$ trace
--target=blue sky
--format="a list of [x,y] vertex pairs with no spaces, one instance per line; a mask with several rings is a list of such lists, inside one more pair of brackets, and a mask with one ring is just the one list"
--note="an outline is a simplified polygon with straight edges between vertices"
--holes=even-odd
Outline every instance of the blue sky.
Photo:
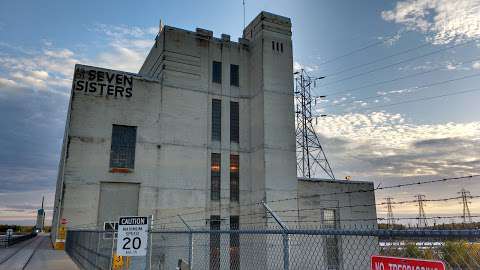
[[[477,40],[480,36],[480,4],[479,0],[327,1],[247,1],[246,6],[246,24],[262,10],[290,17],[293,25],[294,67],[306,69],[312,75],[327,75],[313,92],[318,95],[327,94],[327,99],[318,103],[317,112],[329,116],[319,119],[317,128],[336,175],[340,178],[350,175],[355,179],[375,181],[376,186],[418,179],[432,179],[476,173],[480,171],[480,90],[480,53],[480,46]],[[242,1],[222,1],[8,1],[0,3],[0,112],[3,116],[0,120],[0,178],[3,184],[0,188],[0,223],[30,223],[43,194],[47,197],[47,205],[51,209],[69,93],[74,63],[80,63],[137,72],[153,42],[161,18],[165,24],[192,30],[198,27],[213,30],[215,37],[227,32],[234,40],[241,35],[243,24]],[[413,194],[424,193],[429,198],[452,197],[463,187],[470,188],[474,194],[479,179],[398,190],[393,193],[377,193],[378,203],[387,195],[399,200],[412,199]],[[445,205],[431,203],[426,214],[447,215],[459,213],[460,207],[456,204]],[[396,210],[399,216],[415,216],[415,207],[408,205]],[[480,210],[474,201],[472,211]],[[384,208],[379,208],[379,216],[384,215]]]

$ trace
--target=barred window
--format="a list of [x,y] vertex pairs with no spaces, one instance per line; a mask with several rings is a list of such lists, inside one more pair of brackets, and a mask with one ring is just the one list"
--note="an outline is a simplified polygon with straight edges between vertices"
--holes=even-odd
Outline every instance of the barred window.
[[[210,262],[209,269],[212,270],[219,270],[220,268],[220,234],[218,233],[210,233]],[[220,216],[216,215],[211,215],[210,218],[210,230],[220,230],[221,224]]]
[[212,141],[220,141],[221,139],[221,100],[217,99],[212,99]]
[[231,64],[230,67],[230,84],[234,86],[239,86],[239,66],[237,65]]
[[230,155],[230,201],[234,202],[238,202],[239,200],[239,155]]
[[212,68],[212,82],[217,83],[221,83],[222,81],[222,64],[221,62],[213,61]]
[[110,168],[124,168],[133,169],[134,167],[135,154],[136,138],[136,126],[113,125],[112,130],[111,146],[110,159]]
[[231,101],[230,104],[230,141],[233,142],[239,143],[239,104],[240,103]]
[[221,181],[220,177],[221,171],[221,154],[217,153],[212,153],[211,156],[211,200],[215,201],[220,200],[220,193]]
[[[327,269],[331,270],[335,270],[339,269],[339,257],[338,238],[335,236],[326,236],[325,241],[326,248],[325,251],[325,255],[327,262]],[[326,228],[335,228],[337,227],[336,209],[323,209],[322,218],[322,222]]]
[[[230,236],[230,269],[233,270],[239,270],[240,268],[240,238],[238,233],[231,233]],[[239,216],[230,216],[230,230],[239,230]]]

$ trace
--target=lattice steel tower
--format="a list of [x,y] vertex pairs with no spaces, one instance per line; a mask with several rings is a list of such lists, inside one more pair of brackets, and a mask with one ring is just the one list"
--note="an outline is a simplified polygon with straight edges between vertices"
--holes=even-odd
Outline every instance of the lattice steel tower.
[[314,99],[312,97],[311,92],[312,84],[315,85],[317,80],[323,79],[325,77],[311,77],[303,69],[295,73],[295,97],[296,119],[296,132],[297,154],[297,172],[301,177],[310,178],[317,176],[318,178],[318,173],[322,171],[331,179],[335,179],[335,177],[312,123],[313,120],[317,120],[318,115],[312,113]]
[[388,197],[384,199],[386,199],[387,211],[387,224],[388,228],[394,229],[393,228],[394,224],[395,224],[394,220],[393,209],[392,202],[392,198],[390,197]]
[[472,219],[469,207],[469,204],[472,203],[468,200],[472,198],[472,197],[470,194],[470,192],[464,189],[462,189],[461,192],[458,193],[461,194],[461,195],[463,207],[463,213],[462,217],[463,219],[463,223],[472,223]]
[[425,203],[425,195],[420,194],[416,195],[416,196],[418,204],[418,218],[417,216],[418,222],[418,227],[427,227],[427,221],[424,209]]

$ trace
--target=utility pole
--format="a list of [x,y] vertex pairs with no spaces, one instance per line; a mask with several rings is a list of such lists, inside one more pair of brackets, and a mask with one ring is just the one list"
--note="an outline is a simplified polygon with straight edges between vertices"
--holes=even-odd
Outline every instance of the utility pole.
[[[312,113],[314,103],[317,100],[312,98],[311,91],[312,85],[315,86],[317,81],[326,77],[310,77],[303,68],[301,70],[294,73],[295,77],[295,89],[296,127],[297,159],[297,173],[302,177],[307,178],[318,177],[318,172],[322,171],[329,177],[327,178],[336,179],[314,128],[313,124],[313,120],[317,121],[317,116]],[[320,98],[324,98],[326,96],[320,96]]]
[[387,227],[391,229],[393,229],[395,223],[394,218],[393,212],[392,199],[391,197],[388,197],[384,199],[386,199],[387,209]]
[[425,203],[425,195],[421,194],[416,195],[416,196],[418,204],[418,226],[419,228],[423,228],[427,227],[427,222],[425,213],[424,209]]
[[458,193],[461,194],[461,195],[463,207],[463,213],[462,217],[463,219],[463,223],[472,223],[472,219],[469,207],[470,201],[468,200],[472,198],[472,197],[469,191],[463,189]]

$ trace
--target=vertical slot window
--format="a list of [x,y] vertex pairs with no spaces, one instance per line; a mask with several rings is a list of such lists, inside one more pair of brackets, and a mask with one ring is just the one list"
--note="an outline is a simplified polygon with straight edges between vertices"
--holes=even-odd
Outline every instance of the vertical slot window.
[[230,67],[230,85],[239,87],[239,66],[237,65],[231,64]]
[[230,141],[232,142],[239,143],[239,103],[237,102],[232,102],[234,101],[230,102]]
[[217,99],[213,99],[212,102],[212,126],[211,124],[212,130],[212,141],[220,141],[221,139],[221,109],[222,111],[221,104],[221,100]]
[[211,156],[211,200],[216,201],[220,200],[220,195],[221,181],[220,177],[221,173],[221,154],[217,153],[212,153]]
[[230,155],[230,201],[234,202],[238,202],[239,200],[239,155]]
[[222,81],[222,63],[217,61],[213,61],[212,68],[212,82],[217,83],[221,83]]
[[[210,233],[210,262],[209,269],[212,270],[219,270],[220,268],[220,234],[218,233]],[[210,230],[213,231],[220,230],[221,224],[220,216],[216,215],[211,215],[210,218]]]
[[[240,237],[238,233],[234,232],[230,234],[230,269],[233,270],[240,270]],[[230,230],[235,231],[235,230],[239,230],[239,216],[230,216]]]

